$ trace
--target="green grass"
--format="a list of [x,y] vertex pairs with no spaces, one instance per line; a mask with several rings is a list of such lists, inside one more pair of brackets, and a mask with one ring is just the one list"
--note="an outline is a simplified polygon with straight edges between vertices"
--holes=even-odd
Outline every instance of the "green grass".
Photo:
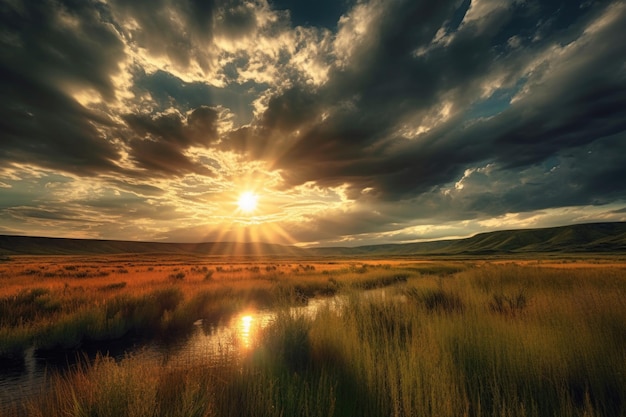
[[[261,415],[306,415],[297,411],[295,404],[306,404],[320,398],[319,408],[325,415],[394,416],[617,416],[626,415],[626,354],[623,348],[626,313],[626,303],[622,297],[626,282],[623,270],[605,270],[602,278],[589,271],[547,271],[530,268],[520,271],[515,267],[496,267],[490,272],[499,282],[485,292],[483,282],[475,282],[481,271],[472,271],[441,282],[425,283],[421,280],[409,283],[408,294],[416,294],[404,302],[397,299],[365,300],[353,297],[341,311],[321,311],[314,319],[284,315],[267,331],[265,343],[243,366],[247,377],[245,392],[231,393],[236,396],[255,392],[250,378],[258,374],[266,381],[279,382],[271,386],[281,394],[254,401],[258,405],[268,403]],[[489,307],[494,291],[515,292],[526,287],[525,302],[516,301],[517,314],[504,314]],[[285,405],[284,398],[292,398],[294,387],[299,387],[297,397]],[[522,281],[510,278],[508,273],[525,277]],[[572,282],[569,288],[554,283]],[[252,412],[239,415],[257,415]]]
[[[117,363],[106,358],[52,380],[52,387],[43,395],[16,407],[9,415],[75,416],[154,415],[183,416],[471,416],[551,417],[558,416],[626,416],[626,274],[623,269],[603,267],[591,269],[546,269],[531,267],[486,265],[445,276],[412,275],[395,292],[387,290],[385,297],[361,297],[354,289],[348,292],[347,301],[336,308],[324,307],[314,316],[291,313],[286,302],[273,323],[264,330],[257,344],[240,362],[226,360],[220,365],[197,362],[176,369],[136,355]],[[203,293],[188,301],[180,300],[175,291],[150,296],[174,316],[178,310],[184,316],[208,313],[204,308],[213,293]],[[337,276],[337,285],[349,290],[356,277],[343,281]]]
[[[62,288],[52,289],[38,286],[24,289],[13,295],[0,298],[0,357],[16,358],[22,355],[25,350],[33,345],[40,350],[75,348],[85,341],[101,341],[120,338],[130,334],[154,337],[172,337],[191,330],[195,321],[201,319],[215,323],[244,308],[268,308],[278,305],[290,305],[305,304],[312,297],[333,295],[345,288],[374,288],[402,282],[415,273],[399,270],[390,270],[379,267],[371,267],[359,273],[349,272],[330,274],[315,271],[313,265],[303,265],[290,275],[277,275],[271,270],[263,276],[259,266],[249,267],[256,276],[217,282],[205,279],[208,268],[191,268],[202,280],[188,282],[190,277],[177,268],[161,282],[153,283],[145,290],[137,291],[124,280],[86,288],[66,285]],[[20,275],[35,275],[42,284],[46,282],[38,270],[30,269]],[[75,273],[79,268],[75,266],[66,266],[61,270]]]

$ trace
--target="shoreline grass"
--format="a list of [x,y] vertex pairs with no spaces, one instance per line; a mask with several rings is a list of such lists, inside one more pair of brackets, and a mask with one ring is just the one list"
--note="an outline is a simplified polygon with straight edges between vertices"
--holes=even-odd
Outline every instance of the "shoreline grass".
[[[197,362],[176,369],[136,354],[117,363],[106,356],[63,375],[53,376],[48,390],[37,398],[31,398],[5,412],[6,416],[158,415],[181,416],[472,416],[550,417],[579,416],[617,417],[626,415],[626,269],[617,266],[559,270],[535,265],[470,265],[449,273],[420,274],[402,265],[374,268],[366,267],[366,272],[337,268],[327,274],[317,266],[285,279],[242,281],[235,287],[220,286],[223,295],[216,295],[216,288],[193,292],[188,288],[170,287],[143,294],[169,313],[159,325],[179,328],[178,319],[220,311],[218,299],[235,309],[251,303],[272,303],[279,310],[274,321],[263,330],[254,347],[238,362],[227,356],[221,364]],[[333,308],[324,306],[314,315],[295,314],[288,306],[298,299],[297,289],[320,295],[328,284],[346,293],[346,301]],[[382,286],[392,276],[410,273],[408,277],[382,297],[360,297],[358,289],[377,276]],[[47,297],[50,293],[39,291],[23,297]],[[224,300],[239,300],[237,307]]]
[[[235,264],[228,267],[215,266],[196,260],[197,264],[184,264],[176,259],[168,263],[126,262],[111,265],[104,271],[101,262],[70,258],[68,264],[59,265],[57,258],[35,264],[31,262],[21,265],[3,264],[0,269],[0,280],[8,284],[0,298],[0,358],[19,359],[25,350],[33,346],[41,350],[67,349],[78,348],[84,342],[115,340],[131,335],[135,336],[172,337],[190,330],[197,319],[217,322],[244,308],[268,308],[278,304],[304,304],[311,298],[318,296],[331,296],[346,288],[371,288],[392,285],[418,273],[413,271],[395,270],[379,265],[362,266],[360,271],[354,273],[354,267],[340,269],[340,265],[282,264],[270,263],[263,268],[257,263]],[[14,287],[14,293],[7,293],[7,287]]]

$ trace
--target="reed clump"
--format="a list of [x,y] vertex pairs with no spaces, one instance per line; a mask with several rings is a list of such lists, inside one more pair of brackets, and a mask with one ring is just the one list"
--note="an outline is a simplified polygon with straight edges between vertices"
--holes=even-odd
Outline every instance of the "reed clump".
[[349,268],[329,270],[322,265],[300,264],[295,268],[291,265],[271,263],[264,268],[257,264],[246,264],[209,267],[205,264],[185,266],[176,258],[162,265],[116,262],[109,266],[110,260],[73,262],[59,267],[56,258],[49,263],[18,265],[4,264],[0,274],[22,284],[15,285],[16,291],[0,297],[0,357],[17,358],[28,348],[33,346],[38,349],[76,348],[84,342],[117,339],[131,334],[154,337],[171,337],[190,331],[198,318],[213,323],[230,316],[236,310],[248,307],[267,308],[278,305],[304,305],[313,297],[334,295],[346,288],[374,288],[405,281],[412,274],[406,271],[375,266],[361,266],[358,273]]
[[[236,361],[226,356],[220,365],[198,362],[176,369],[137,354],[118,362],[105,358],[55,379],[46,394],[12,410],[13,415],[45,415],[53,417],[70,415],[269,416],[434,416],[440,417],[473,416],[549,417],[560,416],[626,416],[626,279],[625,269],[608,267],[561,269],[531,266],[474,264],[450,275],[414,273],[392,290],[363,297],[355,284],[371,273],[406,271],[403,267],[375,268],[365,272],[306,271],[304,283],[317,274],[325,286],[331,277],[344,294],[342,302],[321,308],[314,315],[297,313],[289,309],[292,299],[285,281],[281,283],[288,296],[279,295],[285,303],[248,353]],[[278,289],[273,280],[264,287],[235,288],[199,292],[196,298],[171,290],[149,297],[171,317],[210,314],[210,305],[250,295],[262,288],[270,300]]]
[[418,290],[415,287],[406,289],[403,293],[407,298],[420,304],[429,312],[452,313],[462,313],[464,309],[464,303],[460,296],[453,292],[445,290],[442,288]]
[[[444,281],[415,279],[398,296],[379,299],[352,297],[338,310],[321,310],[315,318],[282,315],[266,334],[267,339],[244,365],[245,386],[239,378],[228,387],[229,396],[240,398],[254,397],[253,403],[262,410],[259,415],[280,415],[288,410],[296,415],[293,406],[317,400],[325,415],[394,416],[494,416],[626,416],[626,365],[623,347],[626,327],[626,304],[623,300],[626,288],[626,276],[621,269],[558,271],[510,266],[490,266],[461,272]],[[493,294],[505,294],[506,313],[493,314]],[[260,386],[271,382],[272,395],[260,393]],[[294,387],[299,387],[297,397],[286,405],[284,399],[294,395]],[[485,283],[482,272],[492,276],[493,282]],[[271,355],[263,352],[270,349],[281,354]],[[256,415],[252,411],[240,415]]]

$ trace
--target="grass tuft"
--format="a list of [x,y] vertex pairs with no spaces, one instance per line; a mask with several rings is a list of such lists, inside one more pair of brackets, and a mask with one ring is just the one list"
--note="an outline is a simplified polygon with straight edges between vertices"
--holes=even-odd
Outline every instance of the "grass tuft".
[[[136,331],[158,334],[188,329],[198,317],[212,322],[246,308],[273,306],[278,313],[256,340],[234,357],[224,353],[223,361],[217,364],[198,358],[174,366],[138,353],[117,362],[105,357],[61,375],[52,375],[48,390],[4,413],[11,416],[158,416],[312,416],[541,417],[626,416],[626,394],[626,276],[624,269],[602,266],[585,269],[561,269],[514,265],[467,265],[450,275],[413,273],[404,266],[378,267],[359,263],[360,272],[350,271],[350,264],[321,266],[306,270],[287,265],[251,271],[250,265],[235,265],[216,273],[214,279],[204,282],[201,268],[182,282],[163,281],[163,271],[173,271],[172,267],[154,267],[151,284],[139,288],[131,279],[116,291],[92,291],[117,282],[96,281],[91,287],[42,287],[38,274],[18,276],[33,283],[32,287],[1,298],[1,308],[0,349],[14,351],[30,340],[41,346],[71,345],[87,338],[106,337]],[[314,314],[295,314],[290,309],[301,296],[318,297],[327,287],[344,294],[335,305],[321,308]],[[399,290],[376,291],[363,296],[359,290],[387,282],[399,283]],[[25,313],[21,322],[12,312]],[[405,275],[404,281],[391,278]]]
[[419,290],[415,288],[409,288],[404,291],[404,293],[408,298],[416,301],[425,308],[428,312],[435,313],[462,313],[464,309],[464,304],[460,296],[453,292],[442,289],[443,288],[433,289]]
[[528,304],[528,298],[524,290],[519,290],[512,294],[494,293],[490,302],[489,303],[489,308],[492,312],[507,316],[514,317],[522,313]]

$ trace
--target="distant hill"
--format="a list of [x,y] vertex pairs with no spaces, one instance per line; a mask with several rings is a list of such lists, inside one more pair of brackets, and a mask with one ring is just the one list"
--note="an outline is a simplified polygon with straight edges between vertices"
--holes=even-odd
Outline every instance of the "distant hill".
[[52,255],[161,253],[180,254],[247,256],[409,256],[415,255],[432,256],[469,256],[508,255],[548,253],[562,254],[573,253],[622,253],[626,255],[626,222],[580,224],[560,227],[501,231],[477,234],[471,238],[403,244],[374,245],[354,247],[331,247],[304,249],[290,246],[262,243],[207,242],[203,243],[167,243],[53,238],[0,235],[0,255]]
[[88,254],[92,255],[123,254],[184,254],[207,255],[255,256],[304,256],[303,250],[297,247],[263,243],[208,242],[200,243],[176,243],[100,240],[35,237],[0,235],[0,254],[9,255],[79,255]]
[[353,255],[448,255],[466,255],[470,256],[479,255],[551,253],[622,253],[626,255],[626,222],[614,222],[610,223],[593,223],[547,228],[498,231],[478,234],[469,238],[423,242],[406,244],[365,246],[350,248],[346,253],[344,248],[320,248],[316,250],[319,255],[330,255],[338,251]]

